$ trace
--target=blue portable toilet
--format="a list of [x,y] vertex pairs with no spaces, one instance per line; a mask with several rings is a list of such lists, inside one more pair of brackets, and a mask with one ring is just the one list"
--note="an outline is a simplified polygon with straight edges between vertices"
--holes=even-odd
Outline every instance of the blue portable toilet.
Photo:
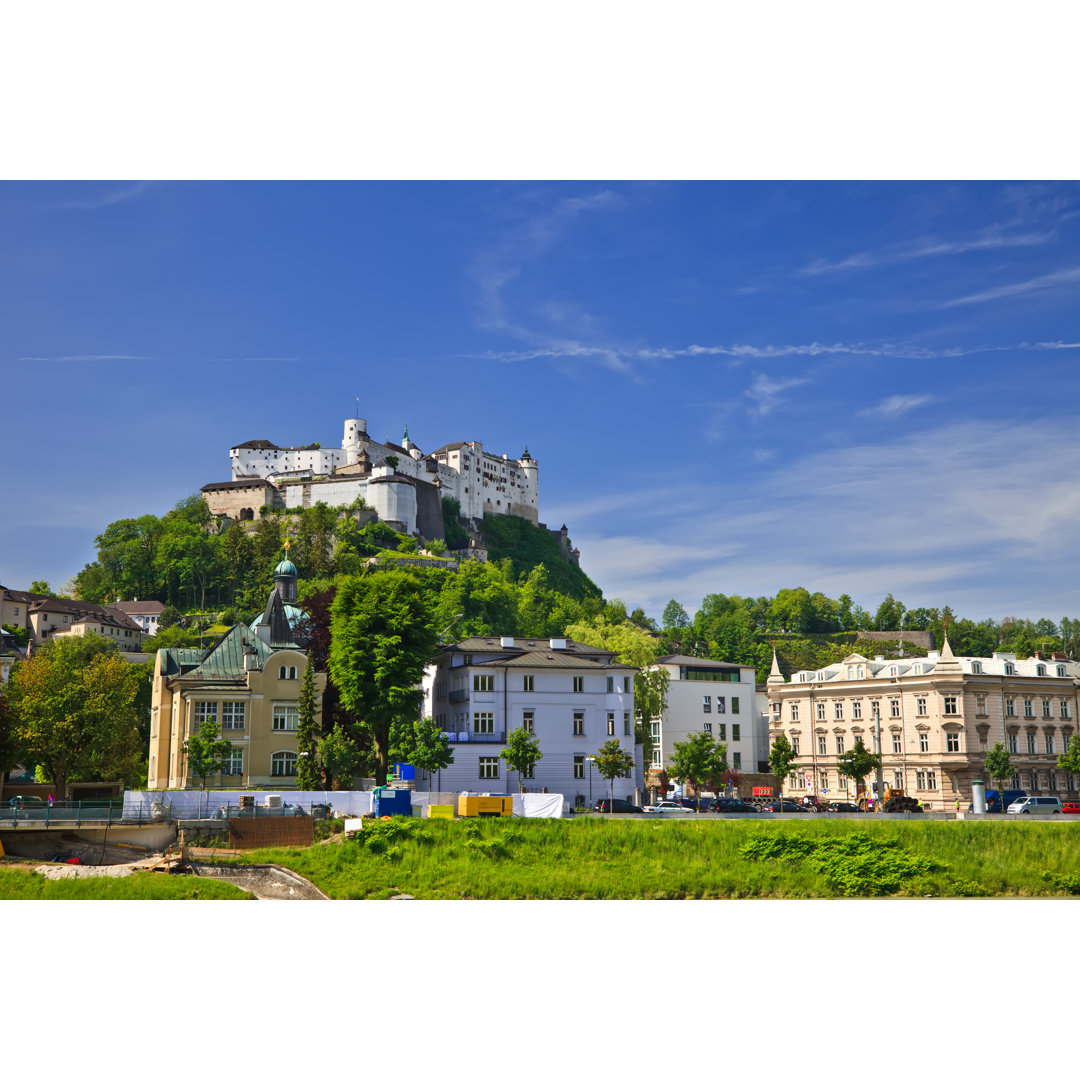
[[411,791],[402,789],[388,789],[381,792],[379,804],[378,816],[393,815],[411,816]]

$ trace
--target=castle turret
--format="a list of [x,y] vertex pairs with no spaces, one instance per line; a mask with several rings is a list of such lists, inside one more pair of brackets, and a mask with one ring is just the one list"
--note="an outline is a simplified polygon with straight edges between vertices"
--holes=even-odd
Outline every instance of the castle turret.
[[366,438],[366,419],[350,418],[345,421],[342,449],[345,453],[347,466],[357,463],[362,445]]

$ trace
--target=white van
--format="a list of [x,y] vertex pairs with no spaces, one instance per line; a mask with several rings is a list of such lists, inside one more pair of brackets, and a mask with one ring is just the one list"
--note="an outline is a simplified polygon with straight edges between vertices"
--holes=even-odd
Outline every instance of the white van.
[[1007,813],[1030,814],[1060,814],[1062,810],[1060,798],[1054,796],[1030,796],[1013,801],[1007,808]]

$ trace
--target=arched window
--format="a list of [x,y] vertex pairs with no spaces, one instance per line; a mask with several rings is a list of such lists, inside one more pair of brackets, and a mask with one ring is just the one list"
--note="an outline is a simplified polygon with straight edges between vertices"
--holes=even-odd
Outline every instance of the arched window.
[[1056,671],[1058,677],[1065,677],[1066,673],[1065,665],[1058,665]]
[[290,666],[289,671],[289,679],[293,680],[297,679],[297,666]]
[[1010,662],[1005,662],[1005,674],[1009,676],[1015,675],[1015,666]]
[[273,753],[271,757],[271,775],[275,777],[291,777],[297,775],[297,754],[287,751],[279,751]]
[[287,679],[287,667],[283,664],[279,669],[278,679]]
[[971,670],[973,674],[982,674],[982,666],[980,662],[974,661],[971,666]]
[[1037,676],[1045,676],[1047,670],[1046,665],[1042,664],[1038,664],[1036,670]]

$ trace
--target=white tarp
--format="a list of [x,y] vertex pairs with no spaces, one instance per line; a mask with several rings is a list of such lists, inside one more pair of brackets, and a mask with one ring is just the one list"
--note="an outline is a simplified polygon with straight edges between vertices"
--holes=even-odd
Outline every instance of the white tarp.
[[513,795],[513,815],[523,817],[541,817],[562,818],[564,798],[561,794],[526,793]]
[[358,815],[372,812],[372,793],[360,791],[302,791],[288,790],[266,791],[201,791],[197,790],[147,791],[138,790],[124,792],[124,815],[137,816],[141,812],[143,817],[150,817],[152,803],[160,802],[171,808],[173,818],[196,818],[209,817],[217,809],[224,806],[238,808],[240,795],[254,796],[256,806],[265,807],[268,794],[278,796],[282,805],[300,806],[309,811],[312,804],[329,804],[335,812]]

